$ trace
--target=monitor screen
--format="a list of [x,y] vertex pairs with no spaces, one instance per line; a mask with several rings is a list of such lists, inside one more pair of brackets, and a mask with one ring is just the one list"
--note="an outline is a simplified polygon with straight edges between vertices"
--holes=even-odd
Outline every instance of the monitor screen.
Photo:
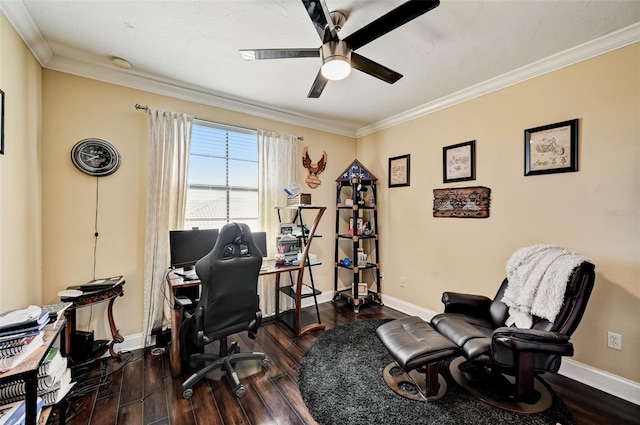
[[255,244],[261,252],[263,257],[267,257],[267,249],[266,232],[252,232],[252,236]]
[[[170,231],[170,243],[171,267],[181,268],[192,269],[196,262],[210,252],[214,246],[218,236],[218,229],[204,229],[200,230],[182,230]],[[263,257],[267,256],[266,232],[252,232],[253,239],[258,248],[261,252]]]
[[219,232],[218,229],[202,229],[200,230],[181,230],[171,231],[169,236],[171,264],[172,267],[189,269],[193,267],[197,261],[210,252],[215,244]]

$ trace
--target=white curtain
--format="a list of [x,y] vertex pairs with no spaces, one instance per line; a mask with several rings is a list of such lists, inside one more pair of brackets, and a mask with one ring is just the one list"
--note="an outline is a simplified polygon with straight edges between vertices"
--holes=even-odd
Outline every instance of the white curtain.
[[146,347],[150,342],[151,329],[167,324],[170,317],[170,309],[165,279],[170,260],[169,249],[169,230],[182,229],[186,203],[188,159],[193,117],[185,114],[160,110],[149,107],[147,112],[149,145],[145,236],[144,269],[144,305],[143,332]]
[[[267,258],[272,259],[276,252],[275,244],[276,236],[279,232],[279,222],[276,207],[286,205],[286,195],[282,190],[297,180],[297,163],[302,160],[298,156],[297,137],[293,136],[281,135],[275,133],[259,130],[258,135],[259,157],[259,213],[260,229],[267,232],[268,249]],[[260,307],[265,317],[275,314],[275,304],[274,275],[260,277],[259,287]],[[293,216],[290,211],[282,211],[282,222],[290,222]],[[280,279],[287,279],[288,275],[283,275]],[[287,303],[282,306],[288,308]],[[283,301],[289,297],[283,297]]]

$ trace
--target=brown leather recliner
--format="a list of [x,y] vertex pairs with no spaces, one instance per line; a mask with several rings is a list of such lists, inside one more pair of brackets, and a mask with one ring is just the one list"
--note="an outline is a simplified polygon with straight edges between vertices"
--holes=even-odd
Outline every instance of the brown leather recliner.
[[433,328],[456,344],[461,354],[473,364],[490,370],[492,374],[501,373],[515,377],[515,389],[514,400],[527,400],[533,396],[535,374],[546,372],[558,372],[561,362],[561,356],[573,356],[573,346],[569,339],[581,320],[594,285],[595,277],[595,266],[588,262],[583,262],[573,270],[567,285],[563,304],[554,322],[533,316],[533,325],[529,330],[504,325],[508,315],[508,307],[501,301],[509,281],[505,279],[493,300],[487,297],[449,292],[444,293],[442,299],[445,306],[445,312],[434,316],[431,321]]

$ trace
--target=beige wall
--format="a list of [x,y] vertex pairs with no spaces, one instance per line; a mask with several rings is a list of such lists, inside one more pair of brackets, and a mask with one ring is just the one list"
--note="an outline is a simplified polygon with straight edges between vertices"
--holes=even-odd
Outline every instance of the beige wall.
[[5,92],[5,154],[0,156],[0,312],[29,305],[41,303],[42,262],[41,221],[41,156],[40,147],[41,109],[41,68],[6,18],[0,12],[0,89]]
[[[122,164],[116,174],[99,179],[98,238],[96,277],[122,274],[126,277],[125,296],[115,303],[115,318],[123,336],[141,332],[143,308],[143,269],[145,202],[146,198],[147,124],[145,113],[134,109],[136,103],[192,114],[196,117],[234,125],[271,130],[305,137],[300,146],[309,146],[309,153],[316,161],[325,150],[329,159],[327,168],[320,176],[323,184],[315,190],[305,188],[316,204],[333,206],[335,197],[334,180],[355,156],[355,139],[254,117],[57,72],[45,70],[43,76],[43,241],[44,248],[43,269],[47,279],[43,289],[44,300],[55,297],[58,291],[69,285],[82,283],[93,278],[94,225],[96,206],[96,179],[83,174],[74,167],[70,160],[70,150],[77,141],[90,137],[108,140],[118,148],[122,156]],[[313,270],[317,285],[323,290],[333,289],[333,263],[325,260],[333,259],[333,238],[315,239],[313,251],[326,261],[323,265]],[[333,233],[333,214],[330,210],[322,220],[319,232],[328,235]],[[105,326],[101,309],[93,313],[92,329]],[[304,169],[300,166],[300,181],[304,186]]]
[[[636,44],[362,138],[358,140],[358,157],[385,183],[388,177],[387,160],[392,156],[411,154],[411,186],[391,189],[382,184],[380,205],[383,283],[383,293],[434,311],[442,311],[440,296],[444,290],[476,293],[493,296],[505,274],[505,263],[515,249],[529,244],[550,243],[567,247],[592,259],[596,266],[596,286],[584,318],[574,337],[576,349],[574,360],[640,382],[640,329],[640,136],[640,44]],[[524,177],[523,129],[579,118],[579,172]],[[486,185],[492,189],[490,219],[432,218],[433,188]],[[452,184],[442,183],[442,147],[476,139],[477,177],[475,181]],[[606,347],[606,331],[621,333],[623,341],[621,352]],[[401,278],[406,280],[405,289],[398,286]]]
[[[0,88],[6,92],[5,156],[0,156],[0,310],[56,300],[57,291],[92,278],[96,180],[75,170],[68,155],[75,142],[88,137],[106,138],[117,146],[124,160],[118,173],[100,180],[96,276],[124,274],[127,280],[124,297],[115,304],[117,323],[123,335],[139,334],[142,324],[142,264],[147,142],[145,113],[134,110],[135,103],[186,112],[204,119],[304,136],[313,159],[326,150],[330,159],[319,189],[309,190],[317,204],[330,206],[319,230],[325,237],[314,242],[314,250],[324,262],[316,274],[320,289],[333,289],[333,248],[335,187],[333,181],[356,156],[380,179],[379,192],[383,293],[433,311],[441,311],[440,296],[444,289],[493,295],[503,277],[505,261],[517,247],[540,242],[561,244],[592,258],[597,268],[597,285],[584,320],[574,336],[577,361],[638,382],[640,337],[637,324],[640,318],[640,142],[640,46],[630,46],[366,137],[354,143],[353,139],[46,70],[42,70],[7,21],[0,16]],[[442,146],[477,140],[477,180],[468,185],[485,185],[492,189],[491,218],[483,220],[436,219],[431,216],[433,188],[467,186],[442,184]],[[574,118],[580,118],[580,172],[532,177],[523,177],[523,129]],[[412,161],[411,187],[386,188],[388,157],[410,153]],[[606,330],[623,334],[623,351],[606,349]],[[104,324],[99,308],[92,318]],[[406,280],[406,288],[399,288],[400,277]]]

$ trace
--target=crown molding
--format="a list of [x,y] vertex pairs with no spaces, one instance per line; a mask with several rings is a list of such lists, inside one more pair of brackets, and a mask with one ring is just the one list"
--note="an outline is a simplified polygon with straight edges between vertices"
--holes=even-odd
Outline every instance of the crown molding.
[[415,119],[551,72],[640,41],[640,22],[578,46],[569,49],[533,63],[396,115],[358,129],[346,123],[323,119],[289,110],[276,108],[247,99],[234,97],[198,86],[186,84],[167,79],[162,79],[130,70],[124,71],[114,69],[102,63],[55,56],[21,1],[17,0],[0,0],[0,8],[43,68],[54,70],[118,85],[229,110],[250,115],[354,138],[359,138]]
[[53,57],[53,52],[26,9],[22,1],[18,1],[0,0],[0,9],[21,37],[40,65],[44,67],[47,62]]
[[551,72],[600,55],[635,43],[640,42],[640,22],[617,31],[558,53],[515,70],[443,97],[396,115],[358,129],[356,133],[358,138],[386,129],[473,99]]
[[256,103],[249,100],[234,97],[195,85],[189,85],[168,79],[164,79],[131,70],[122,70],[116,69],[107,64],[54,56],[44,67],[48,69],[149,92],[174,98],[206,105],[267,119],[319,130],[349,137],[355,138],[355,129],[351,126],[331,120],[324,120],[311,116],[288,110],[275,108],[269,105]]

